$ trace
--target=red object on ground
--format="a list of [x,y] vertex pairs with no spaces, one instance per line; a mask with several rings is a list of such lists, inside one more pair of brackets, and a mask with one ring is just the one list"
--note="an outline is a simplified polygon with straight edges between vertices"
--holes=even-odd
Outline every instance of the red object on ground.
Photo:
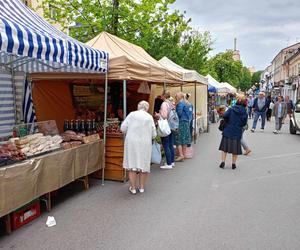
[[40,201],[38,200],[36,200],[24,206],[16,211],[12,212],[11,218],[12,222],[12,229],[15,230],[26,224],[40,216]]

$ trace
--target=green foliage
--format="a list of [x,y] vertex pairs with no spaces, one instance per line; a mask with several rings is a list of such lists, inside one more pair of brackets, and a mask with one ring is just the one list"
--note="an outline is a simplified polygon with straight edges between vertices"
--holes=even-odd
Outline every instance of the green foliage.
[[[46,18],[51,18],[51,13],[53,13],[49,7],[54,8],[56,13],[55,18],[56,22],[60,23],[65,31],[69,30],[69,35],[81,41],[85,42],[93,38],[101,32],[106,31],[126,40],[141,46],[152,56],[158,60],[165,56],[184,67],[196,70],[201,73],[207,73],[207,68],[208,54],[211,49],[212,42],[209,32],[200,33],[199,31],[192,30],[189,25],[191,19],[186,18],[186,13],[170,9],[170,5],[177,0],[142,0],[138,1],[134,0],[43,0],[41,7],[43,7]],[[79,24],[74,27],[70,24]]]
[[252,77],[251,82],[253,86],[255,83],[259,83],[260,82],[260,78],[263,71],[258,71],[256,72],[252,75]]
[[243,65],[241,61],[235,61],[233,58],[233,51],[228,51],[220,53],[210,59],[208,63],[209,73],[219,81],[222,82],[228,82],[233,86],[244,91],[248,89],[251,85],[251,74],[249,70],[245,67]]

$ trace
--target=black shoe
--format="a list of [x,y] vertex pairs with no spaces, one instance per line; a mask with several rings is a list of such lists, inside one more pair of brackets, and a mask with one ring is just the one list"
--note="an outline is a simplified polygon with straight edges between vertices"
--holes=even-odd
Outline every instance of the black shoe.
[[220,162],[222,163],[218,166],[223,169],[224,169],[225,165],[225,162]]
[[236,169],[236,164],[232,164],[232,168],[233,170]]

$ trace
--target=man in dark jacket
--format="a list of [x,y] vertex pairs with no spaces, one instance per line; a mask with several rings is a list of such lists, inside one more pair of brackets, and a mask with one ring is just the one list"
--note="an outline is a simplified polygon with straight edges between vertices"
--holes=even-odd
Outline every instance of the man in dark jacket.
[[261,117],[261,129],[263,132],[265,125],[266,113],[268,109],[269,104],[267,98],[266,100],[265,94],[264,92],[260,92],[258,98],[255,98],[253,106],[254,118],[253,124],[252,127],[251,132],[254,132],[256,128],[259,117]]

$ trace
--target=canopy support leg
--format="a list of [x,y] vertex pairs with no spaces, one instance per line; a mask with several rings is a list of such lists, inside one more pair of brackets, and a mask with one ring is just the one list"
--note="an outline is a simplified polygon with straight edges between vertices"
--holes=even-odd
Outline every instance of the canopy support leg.
[[103,152],[104,156],[103,154],[102,174],[102,185],[104,185],[105,169],[105,165],[106,147],[106,139],[107,121],[107,116],[108,94],[108,74],[106,71],[105,80],[105,92],[104,109],[104,114],[103,137],[104,147]]
[[[123,120],[125,120],[127,115],[127,84],[126,80],[123,80]],[[128,171],[124,170],[124,177],[123,182],[125,183],[127,179],[127,172]],[[124,138],[125,140],[125,137]]]
[[195,81],[194,86],[194,93],[195,91],[194,98],[194,108],[193,112],[194,118],[194,128],[193,132],[194,131],[193,135],[194,139],[194,144],[196,144],[197,132],[200,132],[198,131],[197,130],[197,113],[196,115],[197,111],[196,113],[197,109],[197,86]]

